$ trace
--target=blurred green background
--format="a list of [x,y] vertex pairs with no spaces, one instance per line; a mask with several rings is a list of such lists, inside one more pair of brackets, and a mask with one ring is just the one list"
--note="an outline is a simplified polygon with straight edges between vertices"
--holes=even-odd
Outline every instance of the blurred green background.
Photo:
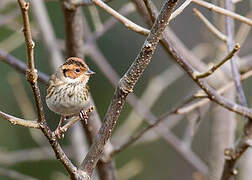
[[[131,163],[133,170],[136,170],[136,174],[128,179],[135,180],[170,179],[182,180],[192,179],[192,175],[195,171],[172,147],[161,139],[146,143],[132,146],[116,156],[116,165],[117,169],[121,169]],[[0,119],[0,158],[4,159],[0,163],[0,167],[8,168],[43,180],[50,179],[65,179],[63,174],[67,174],[61,163],[55,159],[47,160],[32,160],[28,162],[12,163],[5,163],[4,158],[8,159],[10,155],[5,153],[41,147],[30,135],[35,132],[22,127],[12,125],[5,120]],[[96,42],[104,55],[119,75],[123,75],[126,71],[137,55],[144,41],[145,37],[128,30],[122,24],[118,23]],[[0,61],[0,110],[17,117],[24,118],[24,114],[16,97],[17,96],[22,99],[22,89],[24,89],[28,99],[35,110],[30,87],[26,80],[24,75],[17,72],[8,65]],[[213,43],[215,38],[211,33],[206,33],[206,29],[198,19],[192,14],[192,8],[196,5],[190,5],[183,13],[170,23],[170,26],[183,41],[190,50],[199,43],[204,42]],[[168,111],[184,98],[193,92],[196,92],[197,88],[190,78],[183,76],[165,90],[152,108],[152,112],[158,116]],[[96,73],[89,82],[91,92],[95,101],[96,107],[102,119],[107,109],[114,91],[114,89],[110,83],[91,59],[87,58],[87,63]],[[26,52],[23,40],[23,35],[21,31],[21,18],[19,14],[13,21],[16,26],[0,25],[0,48],[10,50],[9,53],[21,60],[25,63],[26,56]],[[158,47],[152,60],[144,74],[138,82],[135,88],[135,93],[138,97],[143,93],[146,87],[153,77],[159,74],[169,67],[174,64],[171,59],[160,46]],[[208,114],[203,119],[193,143],[193,150],[207,163],[209,128]],[[59,2],[55,1],[46,1],[46,6],[57,37],[59,39],[64,40],[64,23],[62,11]],[[48,56],[45,50],[38,33],[38,37],[35,41],[35,61],[37,69],[49,75],[53,73],[48,64]],[[45,113],[50,127],[55,128],[57,124],[59,117],[52,112],[50,112],[45,103],[45,99],[46,86],[41,83],[39,85],[44,104]],[[17,4],[14,0],[4,8],[0,8],[0,13],[1,17],[11,11],[15,10],[19,11]],[[125,120],[132,109],[127,103],[122,112],[116,128]],[[183,121],[172,130],[179,137],[183,136],[187,121]],[[127,17],[140,25],[147,27],[138,13],[134,12]],[[252,80],[247,80],[244,84],[248,103],[251,104],[251,91],[249,91],[249,85]],[[32,119],[37,118],[33,111],[30,112],[29,105],[26,104],[24,111],[26,112],[26,119]],[[92,29],[94,29],[88,8],[84,6],[83,11]],[[126,2],[122,0],[109,3],[114,9],[118,9]],[[98,9],[103,22],[110,17],[100,9]],[[238,11],[246,9],[248,2],[239,3]],[[69,146],[69,140],[67,137],[60,141],[63,146]],[[251,36],[249,36],[244,46],[249,47],[251,44]],[[245,48],[241,50],[241,54],[245,54],[249,53],[249,48]],[[206,9],[199,8],[204,14],[209,16],[210,14]],[[155,1],[156,5],[160,8],[163,1]],[[205,59],[210,62],[214,56],[214,53]],[[8,180],[11,179],[0,175],[0,180]],[[32,25],[36,26],[31,13]],[[16,32],[14,40],[9,38]],[[119,177],[119,179],[125,179],[125,177]],[[181,71],[178,67],[176,71]],[[10,48],[17,46],[15,49]],[[215,51],[214,46],[212,51]]]

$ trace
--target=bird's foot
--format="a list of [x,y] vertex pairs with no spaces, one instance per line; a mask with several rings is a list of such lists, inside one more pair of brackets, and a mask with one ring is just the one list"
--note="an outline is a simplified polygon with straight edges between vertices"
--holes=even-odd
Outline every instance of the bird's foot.
[[88,113],[92,112],[94,110],[94,106],[90,106],[88,109],[84,110],[84,109],[80,111],[79,115],[80,119],[85,121],[85,124],[88,124]]

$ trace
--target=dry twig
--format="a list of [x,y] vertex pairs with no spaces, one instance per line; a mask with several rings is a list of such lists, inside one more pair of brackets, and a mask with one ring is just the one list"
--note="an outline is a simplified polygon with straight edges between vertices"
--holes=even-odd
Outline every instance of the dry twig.
[[200,18],[200,19],[206,26],[210,31],[211,32],[215,35],[216,35],[216,37],[225,42],[227,38],[222,32],[221,32],[209,21],[208,20],[202,13],[195,8],[193,10],[195,15],[198,15],[196,16]]
[[216,64],[212,65],[211,66],[206,72],[200,73],[196,73],[194,77],[196,79],[204,78],[207,77],[213,73],[221,66],[227,61],[231,59],[234,55],[240,48],[240,45],[239,44],[235,44],[234,48],[233,49],[226,57]]
[[242,22],[251,26],[252,26],[252,20],[250,19],[233,12],[222,8],[214,5],[205,1],[199,0],[193,0],[191,1],[202,6],[209,9],[209,10],[214,11],[221,14],[225,15]]

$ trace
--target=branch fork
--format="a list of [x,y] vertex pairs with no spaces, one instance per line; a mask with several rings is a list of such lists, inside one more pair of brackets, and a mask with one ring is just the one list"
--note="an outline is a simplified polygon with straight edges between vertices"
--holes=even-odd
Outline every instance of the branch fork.
[[210,64],[210,66],[209,70],[208,70],[205,72],[201,73],[197,72],[198,71],[193,72],[193,78],[195,79],[199,79],[207,77],[217,70],[220,67],[226,62],[232,58],[236,52],[240,49],[240,45],[238,43],[236,44],[235,45],[233,49],[226,57],[216,64]]

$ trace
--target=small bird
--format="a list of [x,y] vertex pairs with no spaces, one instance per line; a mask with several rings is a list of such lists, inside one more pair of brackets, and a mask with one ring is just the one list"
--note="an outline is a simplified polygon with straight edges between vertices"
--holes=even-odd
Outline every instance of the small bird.
[[88,95],[89,89],[87,84],[90,77],[93,73],[82,59],[77,57],[69,57],[65,62],[65,63],[58,68],[55,74],[51,75],[49,82],[48,88],[47,89],[46,102],[49,109],[58,114],[61,115],[60,121],[56,130],[55,131],[55,135],[60,138],[61,134],[60,130],[63,119],[67,119],[65,118],[78,115],[83,119],[87,120],[86,110],[89,109],[88,104],[89,99]]

